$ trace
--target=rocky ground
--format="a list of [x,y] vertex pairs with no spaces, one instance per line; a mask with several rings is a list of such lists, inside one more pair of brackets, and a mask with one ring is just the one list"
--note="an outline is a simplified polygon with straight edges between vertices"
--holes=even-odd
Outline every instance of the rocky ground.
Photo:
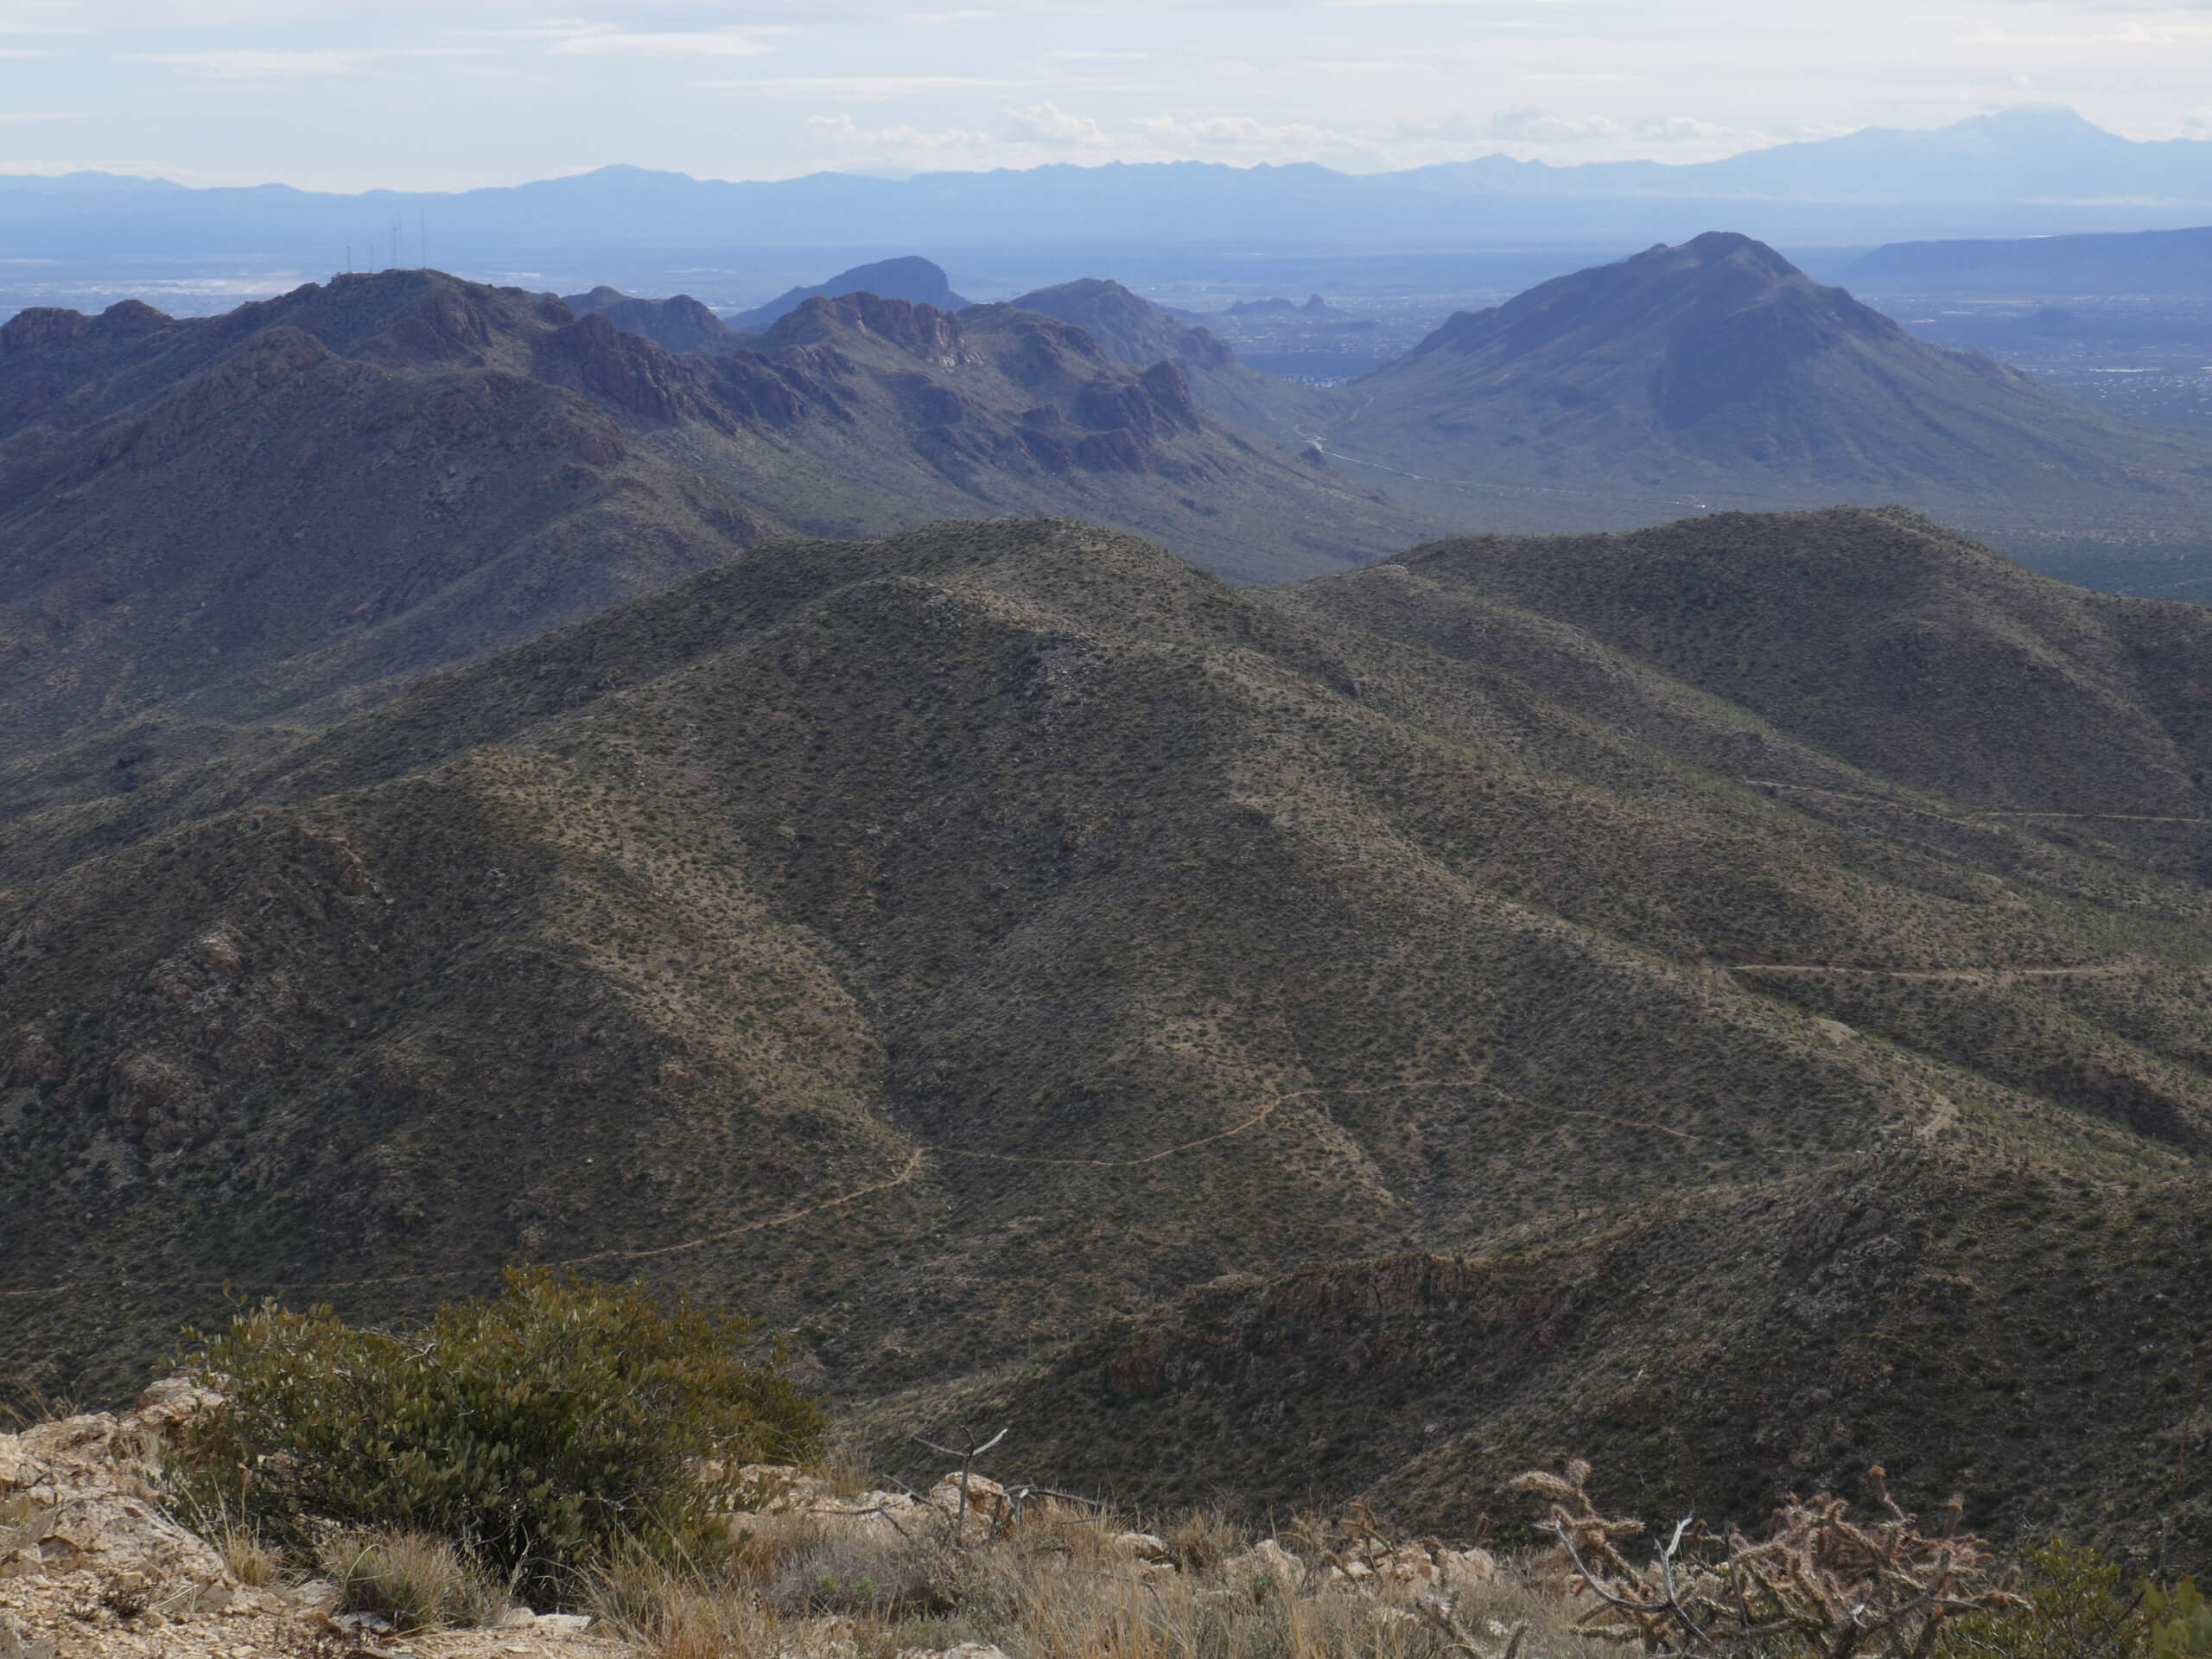
[[[638,1647],[594,1630],[589,1616],[511,1609],[492,1628],[402,1634],[365,1616],[338,1611],[339,1589],[324,1580],[249,1585],[238,1575],[245,1557],[188,1527],[165,1505],[161,1469],[183,1420],[219,1398],[187,1378],[169,1377],[148,1390],[130,1413],[69,1415],[0,1437],[0,1659],[637,1659]],[[1497,1588],[1498,1567],[1485,1550],[1369,1536],[1357,1527],[1339,1529],[1329,1546],[1294,1554],[1273,1538],[1219,1548],[1200,1567],[1186,1545],[978,1476],[948,1475],[929,1491],[838,1490],[794,1467],[760,1465],[744,1471],[748,1499],[732,1523],[738,1537],[863,1550],[889,1564],[919,1549],[957,1554],[968,1562],[1068,1554],[1070,1526],[1087,1538],[1080,1578],[1146,1596],[1262,1597],[1269,1580],[1286,1592],[1344,1598],[1411,1625],[1430,1621],[1420,1608],[1452,1609]],[[863,1634],[849,1617],[773,1619],[755,1630],[784,1659],[856,1659],[862,1649],[888,1650],[882,1630]],[[936,1647],[901,1646],[898,1659],[1006,1659],[999,1648],[943,1637]]]
[[397,1638],[332,1618],[337,1590],[320,1580],[273,1588],[242,1584],[214,1547],[164,1510],[156,1488],[164,1453],[180,1421],[215,1397],[182,1378],[169,1378],[148,1389],[133,1412],[63,1417],[0,1437],[0,1659],[240,1659],[280,1655],[316,1659],[406,1654],[416,1659],[611,1659],[634,1650],[579,1628],[584,1620],[513,1611],[500,1628]]

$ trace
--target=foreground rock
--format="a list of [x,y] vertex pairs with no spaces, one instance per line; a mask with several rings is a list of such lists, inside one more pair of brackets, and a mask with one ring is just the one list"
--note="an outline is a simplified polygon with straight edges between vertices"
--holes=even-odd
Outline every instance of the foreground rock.
[[[213,1542],[192,1531],[165,1507],[159,1481],[182,1423],[220,1398],[183,1377],[155,1383],[128,1414],[89,1414],[36,1424],[18,1434],[0,1435],[0,1659],[236,1659],[312,1651],[312,1641],[330,1630],[335,1590],[317,1580],[283,1589],[242,1584]],[[518,1629],[356,1639],[351,1650],[365,1656],[409,1654],[419,1659],[482,1659],[514,1650]],[[633,1649],[581,1632],[573,1618],[531,1618],[527,1651],[556,1659],[629,1659]]]
[[80,1415],[36,1425],[18,1434],[0,1437],[0,1514],[12,1523],[0,1539],[0,1578],[37,1582],[89,1574],[124,1596],[172,1611],[218,1610],[240,1588],[213,1547],[173,1519],[160,1505],[154,1485],[178,1425],[219,1397],[179,1377],[149,1388],[133,1413]]

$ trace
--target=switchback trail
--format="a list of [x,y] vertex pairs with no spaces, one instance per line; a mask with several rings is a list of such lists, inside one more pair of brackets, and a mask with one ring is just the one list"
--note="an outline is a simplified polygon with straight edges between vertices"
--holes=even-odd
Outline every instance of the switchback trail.
[[1915,981],[2004,983],[2018,979],[2122,976],[2144,971],[2143,963],[2121,961],[2092,964],[2051,966],[2023,966],[1910,969],[1810,963],[1714,963],[1711,964],[1728,972],[1790,975],[1845,975]]
[[1370,1094],[1427,1089],[1483,1087],[1483,1078],[1478,1077],[1382,1084],[1356,1088],[1312,1088],[1289,1091],[1272,1096],[1254,1114],[1230,1128],[1162,1150],[1131,1159],[1058,1158],[1005,1154],[968,1148],[933,1147],[925,1149],[938,1155],[1036,1166],[1112,1168],[1145,1166],[1246,1133],[1268,1121],[1281,1106],[1291,1101],[1315,1095],[1363,1096]]
[[[965,1148],[922,1146],[913,1148],[897,1173],[832,1197],[690,1238],[656,1246],[605,1249],[540,1264],[555,1268],[579,1268],[602,1262],[644,1261],[696,1250],[742,1236],[794,1224],[817,1214],[843,1208],[870,1196],[906,1185],[920,1173],[930,1156],[957,1157],[1030,1165],[1111,1168],[1144,1166],[1245,1134],[1266,1122],[1282,1105],[1293,1100],[1321,1094],[1352,1096],[1415,1090],[1483,1086],[1478,1077],[1341,1089],[1311,1088],[1283,1092],[1268,1098],[1256,1112],[1226,1128],[1147,1154],[1129,1159],[1042,1158]],[[327,1281],[284,1283],[280,1288],[295,1293],[336,1291],[448,1281],[481,1275],[481,1266]],[[226,1277],[222,1285],[129,1280],[116,1282],[114,1289],[226,1290],[233,1280]],[[72,1283],[0,1292],[0,1300],[70,1294],[79,1287]]]
[[1964,825],[1985,819],[2012,819],[2138,823],[2202,825],[2212,824],[2212,817],[2063,811],[2019,809],[1980,809],[1961,808],[1947,812],[1896,798],[1848,791],[1774,779],[1739,777],[1737,781],[1750,786],[1822,796],[1875,804]]

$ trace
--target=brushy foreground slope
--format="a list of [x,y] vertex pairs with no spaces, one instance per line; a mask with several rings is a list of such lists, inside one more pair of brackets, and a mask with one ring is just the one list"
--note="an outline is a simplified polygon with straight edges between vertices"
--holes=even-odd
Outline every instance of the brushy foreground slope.
[[[482,1286],[508,1255],[671,1276],[791,1330],[812,1376],[893,1432],[1010,1412],[1046,1475],[1264,1504],[1368,1491],[1406,1516],[1465,1520],[1499,1472],[1593,1448],[1635,1496],[1724,1494],[1749,1515],[1785,1486],[1845,1485],[1876,1455],[1903,1481],[1966,1484],[1979,1522],[2135,1527],[2183,1408],[2172,1395],[2208,1298],[2204,742],[2191,664],[2212,664],[2203,612],[2061,588],[1902,514],[1724,518],[1554,549],[1462,542],[1287,590],[1236,590],[1129,537],[1060,522],[944,525],[879,542],[784,542],[415,690],[327,732],[19,817],[0,840],[5,1361],[112,1388],[229,1281],[378,1316]],[[1919,638],[1920,702],[1899,709],[1853,650]],[[2048,694],[1973,702],[1969,681],[2034,666]],[[1808,643],[1764,658],[1729,642],[1758,615]],[[2109,751],[2158,757],[2113,818]],[[1930,593],[1953,594],[1953,647],[1916,634]],[[1617,607],[1588,597],[1570,558],[1609,562]],[[1980,725],[1933,718],[1963,696]]]

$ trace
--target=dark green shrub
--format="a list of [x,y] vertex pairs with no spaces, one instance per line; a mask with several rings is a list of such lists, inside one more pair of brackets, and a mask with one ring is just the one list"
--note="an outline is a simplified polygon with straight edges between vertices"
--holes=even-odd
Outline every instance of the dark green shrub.
[[2056,1538],[2030,1552],[2019,1590],[2029,1604],[2020,1608],[1974,1614],[1958,1621],[1945,1631],[1937,1650],[1940,1659],[2150,1659],[2148,1631],[2140,1598],[2118,1565],[2094,1549]]
[[435,1534],[529,1597],[559,1593],[582,1561],[620,1539],[655,1550],[685,1548],[709,1523],[738,1464],[804,1455],[819,1443],[826,1420],[783,1374],[776,1359],[747,1357],[753,1325],[636,1285],[610,1287],[537,1269],[508,1271],[497,1300],[447,1304],[427,1325],[386,1332],[350,1327],[326,1306],[300,1314],[270,1302],[238,1315],[219,1338],[204,1338],[190,1363],[222,1382],[230,1400],[194,1436],[187,1453],[193,1481],[219,1486],[279,1536],[304,1542],[313,1521]]
[[2151,1625],[2151,1649],[2154,1659],[2197,1659],[2198,1656],[2212,1655],[2212,1608],[2191,1579],[2169,1589],[2151,1588],[2145,1592],[2145,1606]]

